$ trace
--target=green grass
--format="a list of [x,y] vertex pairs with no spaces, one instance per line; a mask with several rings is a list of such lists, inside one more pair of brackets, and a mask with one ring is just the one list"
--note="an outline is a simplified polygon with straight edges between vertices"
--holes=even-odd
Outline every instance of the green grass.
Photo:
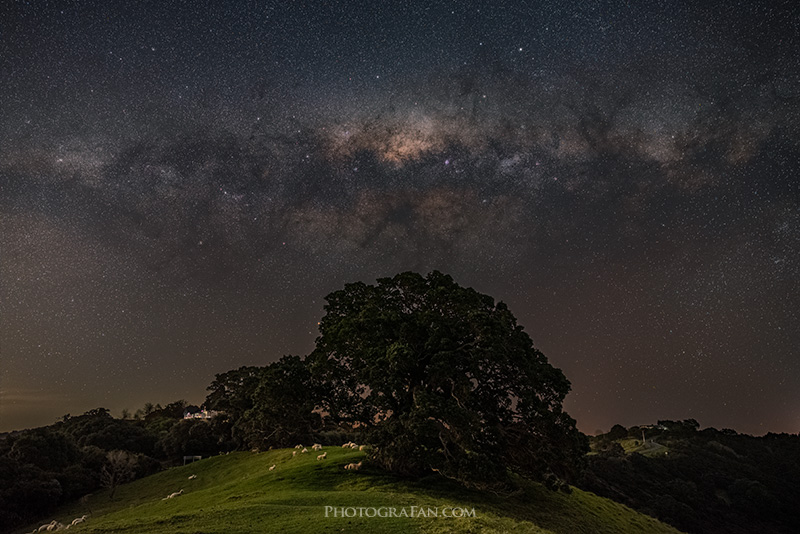
[[643,443],[642,441],[632,438],[617,440],[622,446],[626,454],[638,453],[648,457],[657,457],[667,455],[669,451],[668,447],[665,446],[648,439],[648,441]]
[[[71,528],[69,532],[92,533],[119,532],[133,534],[299,533],[346,532],[403,533],[548,533],[561,534],[590,533],[677,533],[675,529],[612,501],[576,489],[570,494],[550,491],[537,484],[530,484],[522,493],[509,497],[465,490],[439,477],[413,481],[393,477],[364,465],[360,471],[345,471],[343,465],[364,459],[364,452],[329,446],[327,460],[317,461],[314,451],[292,458],[292,450],[280,450],[258,453],[243,452],[206,459],[183,467],[173,468],[119,487],[112,501],[105,491],[91,496],[86,504],[73,503],[62,508],[52,518],[67,524],[74,518],[92,511],[86,523]],[[325,505],[340,507],[391,507],[409,510],[412,505],[441,509],[447,506],[475,509],[475,517],[462,518],[354,517],[325,517]],[[183,495],[169,500],[162,500],[167,494],[184,489]],[[19,532],[31,532],[33,524]],[[188,480],[190,474],[197,474],[197,479]]]

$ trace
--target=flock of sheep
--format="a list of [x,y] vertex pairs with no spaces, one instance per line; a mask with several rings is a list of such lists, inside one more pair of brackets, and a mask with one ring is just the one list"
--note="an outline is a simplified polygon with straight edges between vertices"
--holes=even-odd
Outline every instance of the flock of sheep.
[[87,515],[83,515],[83,516],[79,518],[75,518],[69,525],[65,525],[55,520],[48,524],[41,525],[38,529],[34,529],[31,533],[32,534],[39,532],[48,531],[53,531],[66,530],[73,526],[83,523],[87,519]]
[[[55,520],[50,523],[42,525],[38,529],[34,529],[30,534],[46,531],[56,531],[69,529],[70,527],[85,522],[88,515],[83,515],[82,517],[74,519],[69,525],[65,525]],[[349,442],[342,445],[342,448],[347,448],[356,449],[363,451],[367,445],[359,445],[353,442]],[[297,444],[292,454],[292,458],[296,456],[299,449],[301,454],[308,453],[308,449],[301,444]],[[359,470],[363,462],[361,461],[357,463],[351,463],[344,466],[344,470]],[[183,489],[172,493],[161,499],[163,501],[177,497],[183,494],[184,490]],[[315,451],[321,451],[323,447],[321,444],[315,443],[311,448]],[[327,459],[327,451],[317,456],[318,461]],[[189,480],[196,479],[198,475],[193,474],[188,477]],[[268,468],[272,471],[277,468],[277,463]]]
[[[353,442],[349,442],[342,445],[342,448],[358,449],[360,451],[366,450],[366,445],[359,445]],[[292,457],[296,457],[298,450],[300,454],[308,453],[308,448],[303,446],[302,444],[298,444],[292,453]],[[346,465],[343,469],[350,470],[359,470],[363,462],[359,462],[358,464],[352,463]],[[315,451],[321,451],[323,447],[320,443],[314,443],[311,448]],[[324,452],[316,457],[318,461],[327,459],[327,452]],[[270,472],[277,468],[277,464],[274,464],[268,468]]]

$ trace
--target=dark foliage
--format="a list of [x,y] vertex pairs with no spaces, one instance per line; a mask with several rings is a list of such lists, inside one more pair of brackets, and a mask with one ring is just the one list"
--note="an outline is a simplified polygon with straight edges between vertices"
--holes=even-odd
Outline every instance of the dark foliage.
[[104,408],[95,409],[78,416],[64,416],[61,421],[49,426],[0,436],[0,532],[9,531],[22,524],[43,518],[61,504],[80,498],[102,487],[114,489],[121,483],[153,473],[164,465],[176,462],[183,453],[208,455],[220,452],[216,445],[225,441],[220,434],[226,431],[225,423],[214,421],[183,421],[183,409],[188,406],[181,400],[163,407],[150,406],[144,419],[116,419]]
[[[599,454],[590,457],[589,465],[578,485],[583,488],[625,504],[655,517],[689,533],[706,534],[747,534],[751,533],[782,534],[800,532],[800,457],[800,435],[770,434],[763,437],[740,435],[728,429],[720,431],[711,428],[700,431],[696,420],[659,421],[657,425],[646,429],[648,439],[670,448],[667,455],[649,458],[636,453],[625,456],[620,445],[611,438],[618,436],[619,431],[593,438],[592,448]],[[630,437],[641,437],[641,427],[630,430]]]
[[280,360],[266,367],[261,374],[261,382],[252,394],[253,406],[243,414],[237,425],[247,445],[251,447],[263,449],[271,447],[288,447],[298,443],[308,443],[316,433],[322,429],[322,417],[315,411],[319,397],[318,389],[313,385],[310,370],[303,360],[295,356],[285,356]]
[[433,470],[478,488],[507,484],[510,471],[558,485],[573,478],[587,448],[585,437],[576,430],[574,420],[562,411],[562,402],[570,387],[564,373],[550,365],[504,304],[468,288],[461,287],[448,276],[434,271],[426,277],[409,272],[379,280],[376,286],[354,283],[328,296],[316,349],[309,358],[314,381],[322,387],[321,409],[334,421],[346,422],[364,431],[374,448],[374,460],[388,470],[410,474],[428,473]]

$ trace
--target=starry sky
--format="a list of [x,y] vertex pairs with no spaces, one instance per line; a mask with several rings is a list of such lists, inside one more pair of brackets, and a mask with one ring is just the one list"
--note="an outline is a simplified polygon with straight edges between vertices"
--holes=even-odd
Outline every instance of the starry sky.
[[0,12],[0,431],[41,425],[100,406],[119,411],[182,398],[198,404],[214,375],[244,365],[264,365],[286,354],[307,354],[313,346],[325,296],[348,282],[437,269],[508,304],[537,346],[573,383],[565,406],[585,433],[667,419],[695,418],[703,425],[757,434],[800,431],[800,288],[800,15],[792,1],[385,1],[241,2],[189,1],[35,1],[6,1]]

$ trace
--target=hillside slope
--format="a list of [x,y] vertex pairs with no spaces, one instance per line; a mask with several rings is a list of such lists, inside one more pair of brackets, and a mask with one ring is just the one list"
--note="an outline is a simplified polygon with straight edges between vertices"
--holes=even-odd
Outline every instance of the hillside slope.
[[[63,508],[52,518],[67,524],[75,517],[90,513],[86,523],[71,528],[70,532],[180,533],[207,534],[223,533],[412,532],[515,532],[568,534],[581,533],[677,533],[675,529],[614,502],[577,489],[570,494],[552,492],[533,484],[522,494],[508,498],[463,490],[438,477],[412,482],[392,477],[364,466],[360,471],[346,471],[344,465],[364,459],[363,452],[329,446],[327,460],[317,461],[314,451],[293,458],[291,449],[257,453],[238,453],[210,458],[187,466],[171,469],[119,487],[112,502],[105,491],[91,496],[85,504],[76,503]],[[392,506],[399,517],[337,517],[325,506],[354,507],[382,508],[384,516]],[[443,518],[444,507],[475,509],[475,517]],[[439,517],[402,517],[402,513],[420,515],[411,505],[438,510]],[[163,501],[167,495],[183,489],[183,495]],[[18,532],[31,532],[33,525]]]

